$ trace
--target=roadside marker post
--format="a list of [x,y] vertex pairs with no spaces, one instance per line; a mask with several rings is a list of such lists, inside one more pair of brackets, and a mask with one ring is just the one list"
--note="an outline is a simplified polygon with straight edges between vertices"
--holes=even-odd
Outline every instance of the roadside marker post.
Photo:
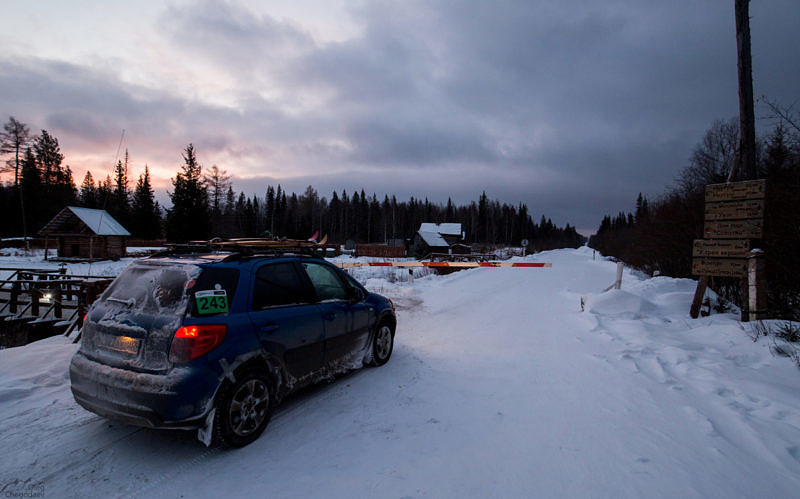
[[624,267],[624,262],[617,262],[616,277],[614,283],[602,291],[607,292],[613,288],[618,290],[621,289],[622,280]]

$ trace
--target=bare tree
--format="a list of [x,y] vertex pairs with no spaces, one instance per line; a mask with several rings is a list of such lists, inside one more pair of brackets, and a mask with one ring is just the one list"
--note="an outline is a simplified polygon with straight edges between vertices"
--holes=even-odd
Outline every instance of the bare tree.
[[778,120],[781,123],[787,124],[793,131],[793,135],[796,142],[800,137],[800,117],[796,115],[793,109],[794,105],[784,107],[776,102],[764,97],[760,98],[769,108],[772,114],[768,115],[767,118]]
[[217,215],[222,212],[221,205],[231,184],[231,175],[227,174],[227,170],[221,170],[217,165],[213,165],[210,169],[210,173],[203,176],[209,191],[210,202],[213,213]]
[[30,141],[30,132],[27,126],[10,115],[8,122],[3,127],[4,131],[0,135],[0,153],[5,154],[13,153],[15,158],[7,160],[8,169],[4,171],[14,171],[14,185],[17,186],[19,182],[20,153]]
[[737,160],[737,151],[739,144],[739,128],[736,117],[726,121],[718,120],[713,123],[711,128],[706,132],[701,143],[697,145],[692,154],[689,166],[682,171],[677,180],[678,186],[685,194],[692,194],[703,190],[706,184],[725,182],[734,168]]

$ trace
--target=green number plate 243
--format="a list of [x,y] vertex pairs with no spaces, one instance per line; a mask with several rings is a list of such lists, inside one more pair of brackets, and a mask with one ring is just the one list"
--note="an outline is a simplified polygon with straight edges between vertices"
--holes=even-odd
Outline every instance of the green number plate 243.
[[202,315],[210,314],[225,313],[229,312],[229,306],[225,290],[204,290],[195,292],[195,297],[198,313]]

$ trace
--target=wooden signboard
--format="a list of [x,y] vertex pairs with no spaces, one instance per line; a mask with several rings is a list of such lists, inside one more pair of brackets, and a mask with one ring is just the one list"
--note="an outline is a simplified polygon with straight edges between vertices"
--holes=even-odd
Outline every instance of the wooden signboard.
[[[707,185],[705,191],[704,240],[694,240],[693,249],[692,274],[700,276],[690,312],[693,318],[698,317],[700,307],[710,276],[741,278],[747,278],[751,285],[760,279],[748,274],[748,265],[754,263],[758,264],[758,254],[750,254],[750,239],[762,239],[766,192],[766,180],[758,180]],[[748,291],[755,296],[763,296],[763,287],[755,291]],[[744,321],[751,316],[744,306],[742,312]],[[758,310],[760,306],[754,305],[752,310]]]
[[750,219],[762,219],[764,214],[764,199],[749,200],[726,202],[705,203],[705,221],[733,220]]
[[708,276],[735,277],[743,277],[746,272],[746,260],[742,259],[706,258],[693,258],[692,271],[693,275]]
[[694,241],[693,248],[693,257],[734,258],[745,258],[750,249],[750,244],[749,240],[705,240],[699,239]]
[[763,199],[766,195],[766,180],[762,180],[706,185],[705,198],[706,203],[726,201],[734,201],[754,199]]
[[757,239],[762,237],[763,223],[761,219],[754,219],[750,220],[726,221],[706,221],[704,227],[704,237],[708,239]]

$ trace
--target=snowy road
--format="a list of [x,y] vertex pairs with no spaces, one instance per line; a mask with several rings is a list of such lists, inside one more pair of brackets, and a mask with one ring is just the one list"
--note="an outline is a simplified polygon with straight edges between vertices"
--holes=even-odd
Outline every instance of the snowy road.
[[[800,372],[788,358],[772,356],[766,342],[753,342],[730,313],[692,321],[687,314],[693,282],[664,278],[646,279],[626,273],[622,290],[598,293],[614,280],[615,264],[593,258],[589,249],[538,254],[537,260],[553,262],[553,269],[476,269],[447,276],[419,279],[412,285],[385,284],[388,291],[401,307],[395,352],[386,367],[362,370],[292,398],[278,410],[264,435],[251,446],[230,452],[204,448],[190,433],[140,429],[109,422],[85,411],[72,402],[65,370],[74,347],[58,337],[0,353],[0,494],[22,491],[34,484],[48,497],[217,497],[221,494],[248,497],[587,497],[793,497],[800,486]],[[586,297],[586,311],[580,312],[581,296]]]

